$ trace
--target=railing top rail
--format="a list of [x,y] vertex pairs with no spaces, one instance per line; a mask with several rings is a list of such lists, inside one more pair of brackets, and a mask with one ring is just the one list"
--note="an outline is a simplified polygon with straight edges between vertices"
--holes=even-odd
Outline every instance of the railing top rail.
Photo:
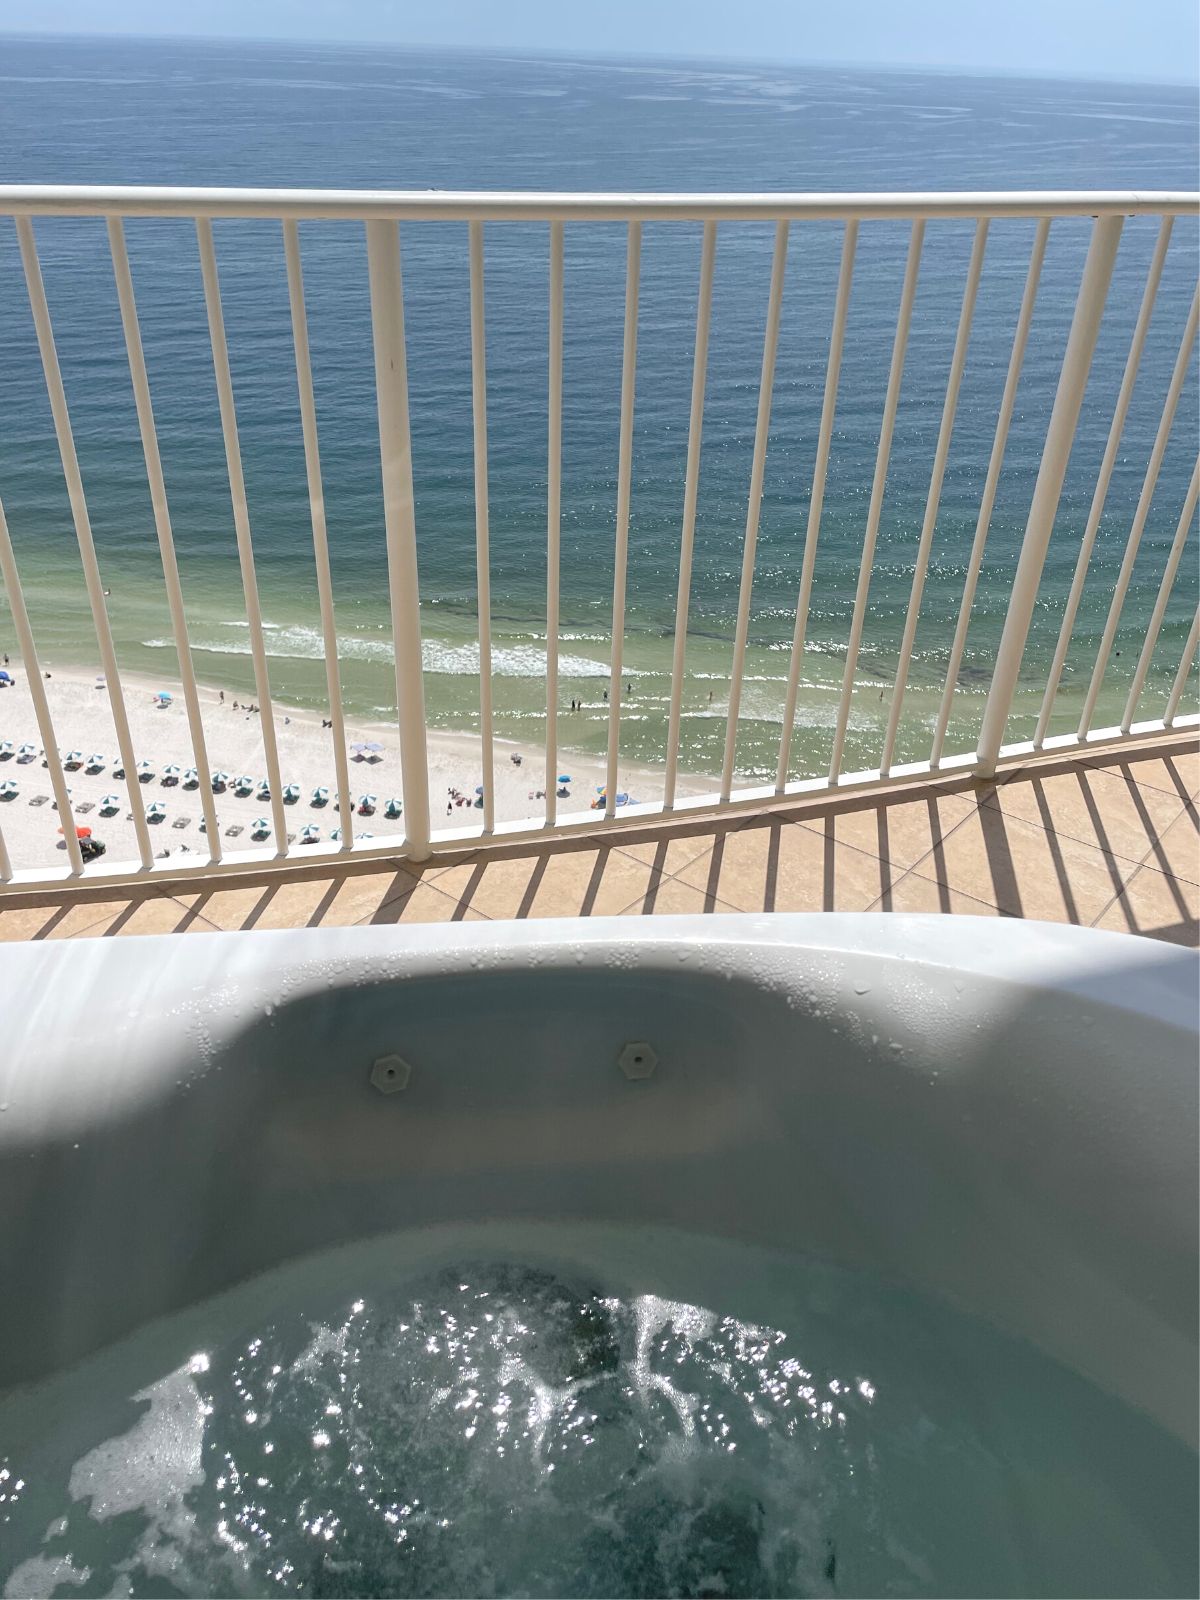
[[0,184],[0,214],[80,216],[252,217],[278,219],[536,220],[547,221],[871,219],[1046,217],[1185,214],[1200,211],[1200,193],[1181,191],[1054,191],[883,193],[588,193],[453,191],[405,191]]

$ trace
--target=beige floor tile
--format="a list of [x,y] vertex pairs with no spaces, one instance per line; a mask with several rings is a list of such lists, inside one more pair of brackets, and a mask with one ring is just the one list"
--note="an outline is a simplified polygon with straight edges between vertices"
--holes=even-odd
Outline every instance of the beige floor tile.
[[683,831],[664,832],[659,836],[638,837],[631,842],[622,837],[617,842],[621,851],[655,870],[668,876],[673,876],[695,860],[711,851],[717,839],[740,826],[740,821],[722,823],[716,826],[693,827]]
[[861,910],[879,898],[899,874],[878,859],[805,828],[773,817],[753,822],[720,840],[711,855],[689,865],[676,878],[738,909],[748,911]]
[[373,911],[358,919],[359,924],[391,924],[444,923],[454,921],[481,921],[487,919],[477,911],[438,889],[434,884],[418,884],[410,893],[395,896],[378,905]]
[[1022,820],[1006,816],[998,808],[984,804],[913,871],[1013,915],[1043,920],[1089,924],[1138,869],[1134,864]]
[[1176,747],[1169,746],[1166,753],[1152,748],[1144,753],[1118,753],[1088,758],[1088,765],[1115,773],[1127,774],[1137,785],[1156,789],[1185,798],[1200,795],[1200,749],[1182,744]]
[[290,878],[285,875],[249,882],[234,882],[209,892],[182,891],[176,896],[195,920],[228,931],[258,927],[281,928],[314,925],[350,925],[363,919],[388,900],[411,891],[417,881],[407,873],[390,868],[380,872],[341,874],[332,872],[316,877]]
[[605,842],[604,848],[555,848],[543,846],[526,855],[480,861],[439,876],[434,882],[437,889],[492,920],[534,917],[569,917],[614,915],[623,909],[658,876],[650,867]]
[[169,932],[174,930],[183,914],[180,908],[157,891],[142,889],[130,894],[117,891],[103,900],[93,896],[79,900],[69,899],[56,906],[52,901],[0,912],[0,939],[66,939],[88,934],[95,936],[125,932]]
[[155,935],[163,935],[180,931],[188,917],[188,910],[178,901],[163,892],[127,901],[102,923],[81,928],[77,936],[81,937]]
[[1093,924],[1098,928],[1147,935],[1194,948],[1200,943],[1200,886],[1170,877],[1145,866],[1136,875],[1117,898]]
[[1200,884],[1200,807],[1189,804],[1175,822],[1161,835],[1145,858],[1146,866],[1194,884]]
[[49,900],[30,905],[4,907],[4,902],[0,902],[0,941],[17,941],[53,936],[54,929],[63,921],[69,907],[65,909],[55,900]]
[[715,913],[738,914],[738,908],[721,901],[704,889],[695,887],[677,878],[660,878],[648,885],[644,893],[623,909],[621,915],[677,915]]
[[924,914],[932,913],[995,916],[1005,915],[997,907],[963,894],[931,879],[921,878],[912,872],[898,881],[889,892],[868,909],[873,912]]
[[948,833],[975,810],[978,802],[972,792],[932,793],[920,798],[893,798],[887,803],[847,803],[847,808],[815,816],[783,816],[840,844],[880,857],[901,868],[909,868],[931,851]]
[[1017,818],[1131,861],[1142,861],[1158,836],[1179,817],[1185,802],[1177,792],[1141,786],[1115,769],[1100,769],[1079,764],[1065,771],[1030,769],[994,790],[985,804],[998,808],[1007,817]]

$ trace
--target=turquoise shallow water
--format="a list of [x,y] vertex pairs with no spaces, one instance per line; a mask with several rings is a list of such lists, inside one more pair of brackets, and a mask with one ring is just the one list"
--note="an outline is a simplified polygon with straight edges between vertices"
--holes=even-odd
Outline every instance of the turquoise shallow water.
[[[1195,90],[770,67],[499,58],[305,47],[8,40],[0,76],[0,153],[9,179],[402,187],[866,190],[884,188],[1195,187],[1198,137]],[[472,728],[478,708],[466,237],[462,223],[403,227],[428,714],[440,726]],[[487,290],[495,693],[499,729],[535,740],[545,711],[546,228],[516,224],[487,230]],[[320,707],[324,677],[280,233],[274,224],[217,224],[216,237],[275,695]],[[207,682],[249,692],[252,680],[193,230],[184,222],[136,222],[128,236],[198,670]],[[102,225],[49,220],[37,228],[46,283],[122,665],[171,679],[177,671]],[[619,225],[580,225],[567,230],[560,697],[584,702],[560,739],[600,749],[605,733],[625,248]],[[356,225],[301,227],[347,705],[359,714],[389,717],[394,707],[364,250]],[[699,252],[698,226],[654,224],[644,234],[622,752],[639,763],[663,758]],[[681,759],[696,770],[719,766],[773,229],[739,224],[720,231]],[[774,774],[841,236],[834,224],[792,229],[738,753],[745,774]],[[862,228],[794,745],[795,776],[827,764],[872,476],[908,230],[884,222]],[[878,762],[971,241],[970,223],[928,228],[847,749],[851,768]],[[91,666],[96,655],[11,224],[0,224],[0,480],[40,648],[50,662]],[[927,754],[1034,229],[1021,222],[993,224],[917,637],[898,755]],[[1068,220],[1052,234],[949,739],[950,749],[973,745],[1040,453],[1090,225]],[[1177,224],[1052,728],[1072,728],[1094,657],[1196,278],[1196,224]],[[1010,738],[1032,730],[1156,232],[1147,219],[1128,222],[1038,606]],[[1117,718],[1190,477],[1199,415],[1193,371],[1176,419],[1097,719]],[[1145,714],[1162,706],[1197,600],[1194,533],[1152,666]]]

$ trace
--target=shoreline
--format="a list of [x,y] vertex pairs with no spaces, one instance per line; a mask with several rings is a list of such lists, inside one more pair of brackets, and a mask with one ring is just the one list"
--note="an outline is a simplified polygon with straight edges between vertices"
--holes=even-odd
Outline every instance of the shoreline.
[[[112,860],[138,859],[126,780],[111,776],[119,760],[110,700],[102,678],[73,668],[56,669],[41,663],[59,751],[105,756],[101,771],[74,770],[66,774],[78,825],[92,827]],[[196,766],[183,694],[176,681],[123,671],[121,677],[135,758],[151,762],[154,776],[138,785],[144,807],[156,801],[167,813],[150,827],[156,855],[206,852],[200,793],[162,780],[165,765]],[[0,825],[14,870],[49,865],[62,859],[59,823],[24,665],[14,656],[8,668],[17,682],[0,693],[0,738],[16,747],[31,742],[40,753],[30,761],[0,758],[0,783],[15,782],[18,794],[0,802]],[[281,780],[300,785],[300,799],[287,807],[290,836],[312,823],[326,842],[340,823],[332,732],[319,711],[273,700]],[[435,831],[480,823],[483,811],[473,803],[481,778],[481,736],[476,732],[427,728],[431,828]],[[197,685],[209,769],[261,779],[266,775],[260,719],[227,690],[203,681]],[[377,797],[374,815],[353,817],[354,836],[403,837],[404,822],[383,816],[388,798],[402,798],[398,731],[395,724],[351,716],[344,719],[348,746],[373,740],[384,746],[376,760],[350,758],[351,802],[366,793]],[[545,773],[542,747],[495,734],[493,788],[497,823],[540,816]],[[254,820],[270,816],[270,804],[251,795],[236,796],[232,786],[214,798],[224,852],[261,847],[251,835]],[[606,757],[578,751],[565,742],[559,749],[558,772],[570,774],[569,796],[558,801],[561,816],[588,809],[606,775]],[[661,798],[666,769],[622,764],[619,784],[637,802]],[[709,792],[717,778],[680,773],[676,791],[682,796]],[[99,802],[108,793],[120,798],[115,816],[99,817]],[[320,785],[329,789],[328,803],[314,806],[311,793]],[[154,699],[159,690],[171,694],[170,704],[160,708]]]

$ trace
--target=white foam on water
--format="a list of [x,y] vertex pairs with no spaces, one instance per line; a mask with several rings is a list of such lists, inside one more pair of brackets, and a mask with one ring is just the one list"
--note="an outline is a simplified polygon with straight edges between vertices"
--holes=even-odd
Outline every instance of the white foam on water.
[[[8,1511],[0,1568],[6,1597],[87,1584],[92,1592],[259,1595],[586,1594],[831,1595],[837,1593],[1186,1592],[1194,1508],[1170,1441],[1063,1369],[948,1310],[802,1258],[661,1230],[507,1225],[505,1254],[480,1250],[488,1229],[391,1236],[287,1266],[133,1336],[68,1373],[0,1404],[0,1471],[24,1490]],[[681,1282],[705,1283],[704,1299],[678,1293]]]

